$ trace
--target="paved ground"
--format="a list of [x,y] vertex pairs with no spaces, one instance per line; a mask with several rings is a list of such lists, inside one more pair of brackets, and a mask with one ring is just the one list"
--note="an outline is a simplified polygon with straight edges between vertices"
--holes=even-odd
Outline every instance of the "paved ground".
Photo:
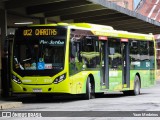
[[[33,96],[23,97],[19,98],[21,99],[17,99],[11,100],[16,102],[18,101],[23,103],[24,104],[20,107],[10,109],[9,111],[15,112],[18,111],[22,112],[23,110],[24,112],[31,111],[39,112],[44,111],[52,111],[50,112],[42,112],[42,116],[44,114],[47,116],[53,116],[53,114],[58,116],[61,115],[65,117],[47,117],[47,119],[56,120],[71,120],[80,120],[78,119],[85,120],[107,120],[129,120],[127,119],[135,120],[139,119],[140,120],[160,120],[160,112],[158,112],[159,117],[150,117],[152,118],[146,117],[124,117],[125,115],[121,117],[101,117],[103,116],[107,116],[108,113],[100,112],[100,111],[131,111],[133,115],[133,113],[139,111],[146,113],[146,111],[160,111],[160,81],[158,81],[156,86],[152,87],[153,88],[142,89],[142,94],[138,96],[125,96],[122,94],[115,94],[117,95],[108,94],[98,98],[89,100],[81,100],[77,97],[69,97],[71,96],[64,97],[60,96],[55,98],[56,97],[50,98],[44,97],[40,99],[35,99],[37,98]],[[20,117],[18,117],[13,118],[2,118],[5,120],[17,120],[21,119]],[[90,115],[94,117],[88,117],[84,116],[90,113],[87,111],[97,111],[99,112],[91,112]],[[76,116],[74,115],[82,116],[84,117],[69,117],[72,116]],[[69,111],[69,113],[66,113],[62,111]],[[46,118],[36,118],[41,120]],[[58,112],[52,112],[54,111],[60,111]],[[121,114],[126,114],[124,113],[118,113]],[[130,112],[125,113],[130,114]],[[97,116],[102,116],[100,117],[95,117]],[[30,118],[31,120],[35,118]],[[26,119],[28,118],[24,118],[22,119]],[[80,111],[82,112],[77,112]]]

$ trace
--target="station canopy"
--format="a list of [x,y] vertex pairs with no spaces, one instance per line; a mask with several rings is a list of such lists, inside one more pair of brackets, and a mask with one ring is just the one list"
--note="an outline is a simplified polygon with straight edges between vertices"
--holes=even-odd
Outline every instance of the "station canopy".
[[[22,16],[26,18],[38,19],[42,19],[46,18],[49,24],[50,23],[61,22],[74,23],[72,22],[77,23],[81,22],[97,24],[106,25],[112,26],[114,29],[127,31],[131,32],[146,33],[160,34],[160,23],[154,20],[141,15],[133,11],[126,9],[106,0],[1,0],[0,3],[0,7],[7,10],[8,15],[13,15]],[[11,19],[7,19],[9,23]]]

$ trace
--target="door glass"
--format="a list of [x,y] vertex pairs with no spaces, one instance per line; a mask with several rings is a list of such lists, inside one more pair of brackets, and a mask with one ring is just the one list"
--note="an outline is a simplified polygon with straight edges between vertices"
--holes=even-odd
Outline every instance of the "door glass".
[[102,80],[102,85],[106,84],[105,83],[105,67],[104,63],[105,59],[104,60],[105,56],[104,57],[105,53],[105,49],[104,46],[105,48],[104,42],[100,42],[100,47],[101,57],[100,55],[101,59],[101,65],[102,69],[101,74],[102,78],[101,82]]
[[109,58],[109,89],[115,91],[115,90],[119,90],[122,89],[122,71],[123,69],[122,64],[122,60],[121,45],[120,39],[111,38],[108,40],[108,44],[109,50],[108,48],[109,52],[109,56],[108,54]]
[[112,69],[118,69],[118,70],[122,69],[122,57],[120,44],[120,40],[118,39],[110,39],[109,42],[109,68]]

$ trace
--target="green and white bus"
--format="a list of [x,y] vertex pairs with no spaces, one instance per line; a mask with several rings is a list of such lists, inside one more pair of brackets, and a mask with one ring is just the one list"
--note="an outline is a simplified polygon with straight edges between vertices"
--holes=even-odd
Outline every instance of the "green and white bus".
[[140,94],[140,88],[148,87],[155,84],[155,72],[156,66],[155,45],[154,36],[147,34],[130,33],[130,32],[114,30],[113,27],[86,23],[76,23],[72,24],[58,23],[60,24],[36,25],[37,26],[21,27],[16,31],[13,43],[13,51],[11,59],[11,77],[12,93],[35,93],[37,94],[41,93],[62,94],[83,94],[84,98],[87,99],[94,98],[95,94],[103,93],[106,92],[119,91],[129,95],[136,95]]

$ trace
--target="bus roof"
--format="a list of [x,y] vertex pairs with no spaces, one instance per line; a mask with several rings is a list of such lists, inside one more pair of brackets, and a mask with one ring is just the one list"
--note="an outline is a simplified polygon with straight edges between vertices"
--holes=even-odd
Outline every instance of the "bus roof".
[[120,30],[116,30],[112,28],[114,27],[108,26],[95,24],[87,23],[58,23],[56,24],[49,24],[35,25],[32,26],[70,26],[72,28],[82,29],[86,30],[87,29],[91,31],[94,35],[103,36],[111,37],[126,38],[134,39],[145,40],[154,40],[154,36],[150,34],[146,34],[134,33]]
[[100,25],[96,24],[86,23],[73,23],[69,25],[73,25],[77,27],[81,27],[91,29],[93,29],[104,30],[102,31],[107,30],[114,30],[113,27],[109,26]]
[[126,38],[134,39],[143,40],[154,40],[154,36],[149,34],[145,34],[135,33],[124,31],[113,30],[111,31],[104,31],[106,32],[102,31],[91,31],[95,34],[94,35],[104,36],[111,37]]
[[31,26],[67,26],[78,27],[82,29],[92,29],[105,30],[114,30],[113,27],[109,26],[100,25],[96,24],[86,23],[57,23],[55,24],[47,24],[33,25]]
[[69,25],[74,25],[73,27],[79,28],[79,27],[83,29],[90,29],[94,35],[104,36],[111,37],[127,38],[133,39],[146,40],[154,40],[154,36],[150,34],[146,34],[134,33],[126,31],[112,29],[114,28],[110,26],[99,25],[87,23],[74,23]]

